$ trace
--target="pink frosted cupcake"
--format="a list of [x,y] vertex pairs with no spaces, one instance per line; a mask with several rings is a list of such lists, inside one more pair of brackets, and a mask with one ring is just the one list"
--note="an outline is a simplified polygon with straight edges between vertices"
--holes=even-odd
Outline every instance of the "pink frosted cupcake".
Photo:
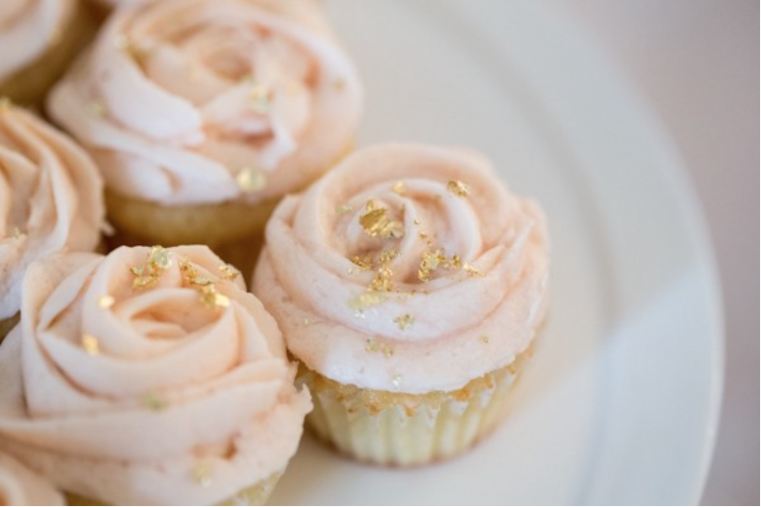
[[273,207],[283,195],[304,187],[324,172],[351,146],[360,113],[361,91],[355,70],[336,42],[319,7],[310,0],[161,0],[118,9],[108,20],[88,57],[57,86],[48,102],[50,114],[90,150],[106,179],[109,219],[121,234],[123,242],[134,244],[206,244],[216,249],[236,244],[261,232]]
[[304,416],[312,407],[307,390],[298,392],[293,384],[295,369],[287,360],[278,326],[255,297],[245,291],[239,273],[225,264],[205,246],[169,248],[120,248],[105,257],[93,254],[67,254],[31,265],[24,278],[22,319],[0,348],[0,447],[43,474],[68,495],[70,504],[98,502],[117,505],[167,504],[200,505],[233,502],[245,504],[262,504],[298,447]]
[[287,197],[277,209],[267,228],[267,243],[257,267],[252,288],[279,323],[291,353],[302,362],[301,380],[310,387],[316,408],[307,420],[316,433],[345,453],[363,461],[394,465],[418,465],[460,453],[496,426],[504,414],[508,390],[523,367],[542,322],[547,304],[548,244],[544,215],[535,203],[508,192],[485,159],[467,150],[413,145],[383,145],[356,152],[302,195]]
[[56,491],[49,482],[17,461],[0,453],[0,505],[53,505],[57,506],[64,505],[63,495]]
[[85,7],[86,0],[1,0],[0,5],[0,96],[9,96],[18,102],[30,105],[39,105],[48,88],[63,74],[69,64],[94,34],[97,22]]
[[87,154],[68,138],[25,110],[11,106],[7,100],[0,99],[0,341],[17,322],[21,301],[21,280],[27,266],[39,258],[66,250],[92,251],[97,247],[104,218],[103,185],[100,174]]

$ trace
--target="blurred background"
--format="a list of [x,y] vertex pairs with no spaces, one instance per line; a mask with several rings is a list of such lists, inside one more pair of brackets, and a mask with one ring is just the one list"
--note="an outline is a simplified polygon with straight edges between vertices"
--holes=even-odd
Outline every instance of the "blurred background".
[[602,47],[651,104],[672,135],[700,200],[709,227],[722,286],[726,343],[725,379],[722,413],[714,458],[702,504],[759,505],[759,214],[759,67],[759,2],[754,0],[721,1],[715,0],[551,0]]

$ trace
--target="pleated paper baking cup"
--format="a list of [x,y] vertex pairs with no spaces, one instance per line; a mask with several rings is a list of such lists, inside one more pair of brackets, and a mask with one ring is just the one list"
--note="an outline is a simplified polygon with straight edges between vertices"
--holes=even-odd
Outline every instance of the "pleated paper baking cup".
[[340,452],[363,462],[391,466],[417,466],[448,458],[465,451],[481,438],[491,432],[503,419],[508,405],[509,393],[531,352],[527,350],[509,365],[470,382],[459,390],[447,392],[435,392],[419,395],[362,389],[332,381],[302,366],[298,380],[307,385],[312,393],[314,409],[307,417],[307,424],[317,436],[334,446]]

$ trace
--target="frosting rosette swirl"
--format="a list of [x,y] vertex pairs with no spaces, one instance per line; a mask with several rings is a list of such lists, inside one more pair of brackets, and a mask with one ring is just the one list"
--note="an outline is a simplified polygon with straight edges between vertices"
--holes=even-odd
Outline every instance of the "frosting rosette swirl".
[[118,9],[108,20],[90,53],[55,89],[49,102],[50,113],[92,151],[111,190],[126,196],[167,205],[197,205],[238,200],[256,203],[299,188],[325,170],[350,144],[359,117],[362,95],[356,73],[329,30],[318,6],[308,0],[161,0]]
[[8,456],[0,454],[0,505],[64,505],[63,497],[46,480]]
[[70,254],[31,265],[24,279],[24,301],[21,322],[0,349],[0,444],[67,492],[115,504],[214,504],[282,471],[295,452],[301,435],[304,415],[311,407],[308,391],[294,388],[295,368],[286,360],[284,346],[276,323],[254,296],[246,292],[236,270],[226,265],[206,247],[190,246],[170,249],[141,247],[117,249],[106,257],[90,254]]
[[507,365],[530,344],[543,317],[547,301],[548,243],[544,216],[536,204],[509,193],[483,157],[462,149],[393,144],[368,148],[352,155],[302,195],[287,197],[277,209],[267,228],[267,244],[255,274],[254,291],[278,321],[290,350],[311,369],[338,382],[369,389],[417,394],[458,389],[473,379]]
[[92,161],[80,147],[33,115],[0,100],[0,320],[9,318],[18,312],[21,302],[21,280],[26,267],[34,260],[65,250],[93,250],[98,244],[105,213],[102,194],[103,183],[101,177]]
[[56,40],[63,28],[73,16],[76,5],[76,0],[3,0],[0,4],[0,84],[19,71],[35,62]]

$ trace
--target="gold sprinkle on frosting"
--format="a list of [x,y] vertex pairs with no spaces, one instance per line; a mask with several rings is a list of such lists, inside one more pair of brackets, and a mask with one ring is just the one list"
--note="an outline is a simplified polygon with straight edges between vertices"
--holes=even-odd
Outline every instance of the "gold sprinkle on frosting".
[[373,265],[373,260],[371,254],[366,254],[361,256],[357,254],[350,259],[353,264],[357,266],[363,270],[368,270],[372,269]]
[[369,288],[370,291],[385,292],[389,292],[394,290],[394,286],[392,280],[393,273],[391,269],[386,266],[381,266],[371,282]]
[[243,168],[236,177],[236,182],[241,190],[246,193],[254,193],[263,190],[267,184],[267,177],[263,172],[255,170],[251,168]]
[[489,337],[485,335],[483,335],[479,337],[479,339],[482,343],[487,344],[489,343]]
[[210,487],[212,483],[212,479],[211,470],[208,464],[199,462],[193,467],[192,474],[194,481],[202,487],[206,488]]
[[404,181],[399,181],[394,184],[392,188],[393,192],[400,196],[404,195],[406,191],[406,185]]
[[143,396],[142,402],[145,407],[154,412],[159,412],[164,410],[169,407],[169,402],[165,399],[161,397],[154,393],[148,393]]
[[371,237],[375,237],[380,236],[385,239],[399,239],[403,237],[405,232],[403,224],[398,221],[390,220],[387,215],[387,210],[384,208],[376,208],[372,201],[368,201],[365,213],[359,217],[359,222],[366,234]]
[[350,204],[344,204],[342,205],[341,205],[336,208],[336,212],[340,215],[343,215],[353,211],[354,207]]
[[387,297],[384,293],[378,292],[366,292],[350,299],[347,304],[350,308],[360,313],[368,308],[382,303],[386,301]]
[[218,269],[222,275],[225,280],[232,281],[236,280],[241,274],[236,268],[229,264],[225,264],[218,267]]
[[254,85],[250,93],[250,106],[256,113],[265,114],[271,111],[272,107],[272,104],[270,96],[271,94],[269,89],[263,85]]
[[153,246],[149,251],[145,265],[131,266],[130,271],[136,277],[133,281],[133,289],[138,290],[148,289],[156,285],[166,269],[171,268],[172,263],[170,256],[170,252],[161,246]]
[[84,334],[81,341],[82,346],[86,353],[92,356],[100,355],[100,349],[99,340],[95,337],[89,334]]
[[398,388],[401,384],[402,380],[402,376],[398,374],[397,374],[393,376],[392,380],[392,384],[396,387]]
[[447,185],[447,190],[454,195],[458,197],[467,197],[471,191],[470,186],[458,180],[450,180]]
[[103,295],[105,296],[101,296],[98,300],[98,305],[100,309],[107,309],[112,307],[115,303],[115,299],[113,296],[107,295]]
[[366,340],[365,351],[369,353],[382,353],[386,358],[390,358],[394,355],[394,351],[393,347],[389,344],[380,344],[373,338]]
[[466,263],[465,262],[462,266],[463,270],[466,272],[469,277],[481,277],[485,276],[481,271],[474,267]]
[[415,319],[413,315],[408,314],[404,314],[397,317],[394,321],[396,323],[400,330],[404,331],[409,327],[414,324]]

